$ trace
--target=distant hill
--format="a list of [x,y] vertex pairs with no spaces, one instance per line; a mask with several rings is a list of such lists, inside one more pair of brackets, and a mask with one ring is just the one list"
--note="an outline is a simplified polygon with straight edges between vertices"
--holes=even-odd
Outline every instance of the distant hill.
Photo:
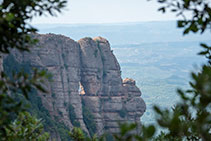
[[82,37],[93,37],[100,36],[104,37],[108,39],[112,45],[121,44],[138,44],[143,43],[166,42],[189,41],[198,41],[199,37],[201,41],[211,40],[208,33],[203,35],[204,36],[191,34],[189,35],[184,37],[181,30],[176,28],[176,22],[174,21],[163,21],[161,22],[141,22],[127,23],[105,24],[51,24],[47,24],[33,25],[38,28],[40,33],[51,33],[62,34],[70,37],[75,40],[79,40]]

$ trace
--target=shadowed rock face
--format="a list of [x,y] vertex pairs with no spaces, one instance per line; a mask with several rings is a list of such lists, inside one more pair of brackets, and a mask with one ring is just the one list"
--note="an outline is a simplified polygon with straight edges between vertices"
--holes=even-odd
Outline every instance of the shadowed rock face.
[[[15,51],[14,56],[18,62],[29,62],[31,66],[46,69],[49,73],[53,74],[53,81],[48,84],[48,89],[51,94],[47,95],[39,94],[45,107],[49,112],[52,118],[57,117],[58,122],[62,122],[71,129],[74,123],[70,119],[69,114],[68,105],[72,105],[76,116],[76,120],[79,122],[82,129],[89,134],[90,132],[84,120],[82,107],[84,106],[88,108],[90,113],[93,115],[93,120],[96,124],[97,134],[101,134],[104,132],[118,132],[118,126],[117,122],[140,122],[140,118],[145,111],[146,105],[141,97],[141,93],[134,80],[126,78],[126,79],[122,81],[120,67],[118,62],[111,50],[109,43],[106,39],[99,37],[93,39],[91,38],[84,38],[76,42],[69,38],[61,35],[48,34],[44,35],[33,35],[40,40],[39,44],[43,48],[33,48],[30,54],[27,53],[21,54]],[[59,138],[59,135],[55,134],[54,137]]]

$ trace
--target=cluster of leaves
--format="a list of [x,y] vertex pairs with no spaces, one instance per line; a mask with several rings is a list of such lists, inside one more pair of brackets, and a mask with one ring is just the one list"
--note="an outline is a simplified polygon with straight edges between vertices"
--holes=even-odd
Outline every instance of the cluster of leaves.
[[104,137],[106,136],[97,137],[96,134],[91,137],[92,138],[85,136],[85,135],[83,131],[79,128],[78,127],[74,127],[70,133],[69,131],[69,134],[72,140],[77,141],[103,141],[106,139]]
[[[35,33],[37,30],[29,25],[28,22],[35,16],[40,16],[46,13],[51,15],[55,15],[62,8],[66,5],[66,0],[4,0],[0,1],[0,57],[10,54],[12,49],[16,49],[20,51],[29,51],[29,48],[35,46],[38,41],[31,38],[30,34]],[[29,74],[23,71],[17,72],[14,71],[13,73],[9,78],[3,70],[1,70],[0,83],[0,138],[6,140],[12,139],[12,135],[16,136],[15,130],[11,130],[12,128],[11,124],[17,117],[20,113],[26,110],[23,104],[23,102],[15,100],[14,95],[22,94],[28,100],[28,95],[34,88],[42,92],[47,93],[43,86],[45,81],[48,76],[46,72],[41,70],[36,69]],[[33,120],[28,120],[23,122],[28,122],[36,127],[38,123]],[[13,122],[18,125],[22,124],[23,117],[16,119],[20,122]],[[25,137],[29,137],[27,134],[30,132],[26,132]],[[40,130],[40,126],[35,128]],[[25,114],[26,118],[30,116]],[[22,132],[18,132],[17,134],[22,134]],[[23,123],[23,129],[25,126]],[[22,135],[19,136],[19,140]],[[31,138],[27,138],[28,141]],[[23,130],[28,130],[27,128]]]
[[197,73],[192,73],[193,82],[190,82],[192,89],[188,90],[185,92],[178,90],[178,93],[182,99],[180,103],[179,103],[174,107],[173,111],[167,110],[161,110],[160,108],[156,107],[155,108],[156,112],[158,113],[159,117],[157,120],[160,126],[164,128],[168,129],[169,132],[167,132],[165,137],[169,138],[170,137],[176,137],[180,139],[180,140],[184,139],[195,140],[203,139],[201,140],[209,140],[211,137],[210,130],[211,132],[211,110],[210,112],[211,104],[211,66],[206,66],[205,64],[202,68],[201,72]]
[[209,46],[203,43],[200,44],[200,45],[203,49],[203,51],[199,52],[199,55],[202,55],[206,57],[208,61],[208,62],[211,66],[211,46]]
[[176,16],[178,16],[182,17],[182,20],[178,20],[178,27],[180,28],[184,28],[184,34],[188,34],[190,31],[195,33],[199,31],[202,33],[207,30],[210,30],[211,28],[211,22],[210,24],[211,18],[211,12],[210,1],[208,0],[156,0],[163,5],[158,10],[163,12],[164,13],[168,10],[166,9],[170,9],[171,12],[176,13]]
[[[162,132],[159,137],[168,140],[174,139],[181,140],[210,140],[211,136],[211,100],[211,47],[203,43],[200,44],[203,49],[199,54],[205,56],[209,62],[202,66],[200,71],[196,73],[192,73],[192,80],[190,83],[191,89],[186,91],[178,90],[178,93],[181,99],[181,101],[174,106],[173,110],[166,109],[162,109],[157,106],[154,107],[155,111],[158,115],[157,124],[166,129],[167,129],[167,132]],[[173,12],[175,12],[183,17],[183,20],[178,20],[178,28],[184,28],[184,34],[191,32],[197,33],[198,32],[203,33],[211,28],[211,5],[210,1],[204,0],[158,0],[161,4],[165,5],[158,10],[165,12],[168,7]],[[191,18],[186,18],[185,13],[187,12],[191,12]]]
[[29,75],[23,72],[14,73],[12,77],[13,78],[8,77],[4,72],[1,72],[0,87],[0,126],[0,136],[6,135],[5,134],[5,127],[7,127],[9,123],[13,120],[14,116],[18,114],[20,112],[26,110],[24,105],[22,101],[17,101],[12,97],[16,97],[13,95],[18,95],[23,94],[24,97],[28,99],[28,92],[29,94],[32,90],[33,89],[37,89],[41,91],[42,92],[46,92],[46,90],[42,87],[42,83],[43,85],[45,81],[47,76],[45,71],[42,71],[34,70],[33,75]]
[[142,129],[140,128],[139,123],[122,123],[118,125],[120,130],[118,134],[109,134],[104,133],[103,135],[99,136],[98,136],[95,134],[90,138],[86,136],[85,135],[81,129],[77,127],[74,127],[72,131],[69,134],[72,140],[73,139],[75,141],[111,141],[115,140],[116,141],[134,141],[132,140],[146,141],[150,139],[151,139],[155,132],[155,127],[153,126],[142,126]]
[[69,134],[71,138],[75,141],[84,141],[85,140],[85,136],[83,132],[80,128],[74,127],[70,133]]
[[41,120],[39,120],[32,116],[27,112],[21,112],[23,113],[19,113],[18,117],[11,123],[9,124],[9,128],[6,129],[6,137],[3,137],[2,140],[12,141],[17,140],[15,141],[23,140],[27,140],[36,141],[34,140],[41,141],[45,141],[49,139],[49,134],[46,132],[44,132],[42,122],[41,124]]
[[[34,116],[38,117],[36,118],[42,119],[42,123],[44,127],[44,130],[50,133],[55,133],[55,132],[59,133],[61,140],[63,140],[65,141],[70,139],[68,132],[69,129],[62,123],[53,120],[48,111],[44,106],[42,102],[42,100],[40,96],[38,96],[38,90],[34,88],[33,88],[27,96],[28,96],[28,100],[26,100],[22,94],[15,94],[11,95],[15,98],[13,100],[17,102],[17,103],[20,102],[24,103],[21,105],[27,105],[26,110]],[[5,59],[4,57],[3,66],[5,72],[8,77],[13,78],[13,72],[21,72],[22,70],[27,73],[30,74],[32,73],[32,69],[29,62],[18,62],[14,56],[10,54]],[[60,117],[54,117],[56,119]]]
[[64,125],[63,123],[59,122],[58,117],[55,116],[54,119],[56,120],[53,120],[49,112],[45,107],[42,102],[42,100],[40,96],[39,97],[36,89],[33,89],[31,93],[30,91],[29,98],[29,100],[24,102],[26,102],[26,104],[30,105],[30,108],[27,109],[27,111],[38,118],[42,119],[42,124],[44,125],[44,129],[45,131],[50,133],[51,134],[55,133],[55,132],[59,134],[62,141],[66,141],[70,139],[69,135],[68,134],[69,128]]
[[84,119],[83,117],[84,122],[86,125],[87,129],[88,129],[91,136],[93,136],[97,131],[96,124],[94,120],[93,121],[94,118],[90,111],[85,104],[85,103],[82,99],[82,112]]
[[23,0],[19,1],[15,0],[3,0],[0,4],[0,36],[1,36],[0,40],[1,44],[0,47],[0,51],[5,53],[9,53],[11,48],[16,48],[20,50],[28,50],[29,52],[29,47],[37,42],[37,40],[30,38],[30,33],[34,33],[38,30],[34,28],[27,23],[30,20],[35,16],[40,16],[46,13],[46,12],[53,16],[58,12],[65,6],[67,1],[65,0]]

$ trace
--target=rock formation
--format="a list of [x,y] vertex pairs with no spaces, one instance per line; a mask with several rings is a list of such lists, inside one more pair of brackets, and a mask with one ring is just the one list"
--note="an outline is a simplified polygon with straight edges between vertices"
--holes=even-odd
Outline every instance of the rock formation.
[[[43,46],[40,48],[32,48],[30,53],[24,53],[14,52],[13,54],[16,61],[23,63],[27,62],[33,67],[44,69],[53,75],[52,82],[48,82],[48,89],[50,94],[42,95],[44,94],[39,94],[42,100],[43,105],[48,111],[52,119],[62,123],[71,129],[74,126],[79,125],[89,136],[93,132],[100,134],[107,132],[113,133],[118,131],[118,122],[140,122],[140,118],[145,111],[146,107],[144,102],[141,97],[141,93],[134,80],[126,78],[125,80],[122,80],[121,75],[120,66],[117,60],[111,50],[109,43],[106,39],[99,37],[93,39],[91,38],[84,38],[76,42],[69,38],[64,36],[51,34],[41,35],[36,34],[34,38],[39,39],[39,46]],[[86,114],[88,108],[88,114],[92,115],[92,119],[95,127],[91,127],[85,118],[88,118]],[[60,138],[59,134],[55,132],[54,137],[58,139]],[[74,119],[70,116],[74,115]]]

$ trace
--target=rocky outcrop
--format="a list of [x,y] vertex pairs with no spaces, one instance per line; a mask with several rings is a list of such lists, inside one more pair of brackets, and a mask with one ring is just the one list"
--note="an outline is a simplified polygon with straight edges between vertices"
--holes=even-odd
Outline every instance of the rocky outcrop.
[[[110,133],[118,132],[118,122],[140,122],[140,118],[145,111],[146,107],[141,95],[139,88],[135,85],[135,81],[127,78],[122,80],[121,75],[120,66],[117,60],[111,50],[109,43],[106,39],[99,37],[93,39],[91,38],[84,38],[76,42],[69,38],[61,35],[47,34],[45,35],[33,35],[39,40],[39,44],[43,48],[33,48],[30,53],[26,53],[22,54],[16,51],[14,55],[17,61],[22,63],[27,62],[33,67],[41,68],[46,70],[53,75],[52,82],[48,82],[48,89],[50,93],[45,95],[39,94],[42,99],[42,103],[49,112],[50,115],[53,119],[63,123],[71,129],[73,126],[80,125],[81,128],[90,135],[94,132],[101,135],[104,132],[112,132]],[[86,113],[91,115],[94,123],[90,126],[87,117]],[[55,138],[60,138],[58,134],[54,133]],[[74,119],[70,116],[74,115]]]

